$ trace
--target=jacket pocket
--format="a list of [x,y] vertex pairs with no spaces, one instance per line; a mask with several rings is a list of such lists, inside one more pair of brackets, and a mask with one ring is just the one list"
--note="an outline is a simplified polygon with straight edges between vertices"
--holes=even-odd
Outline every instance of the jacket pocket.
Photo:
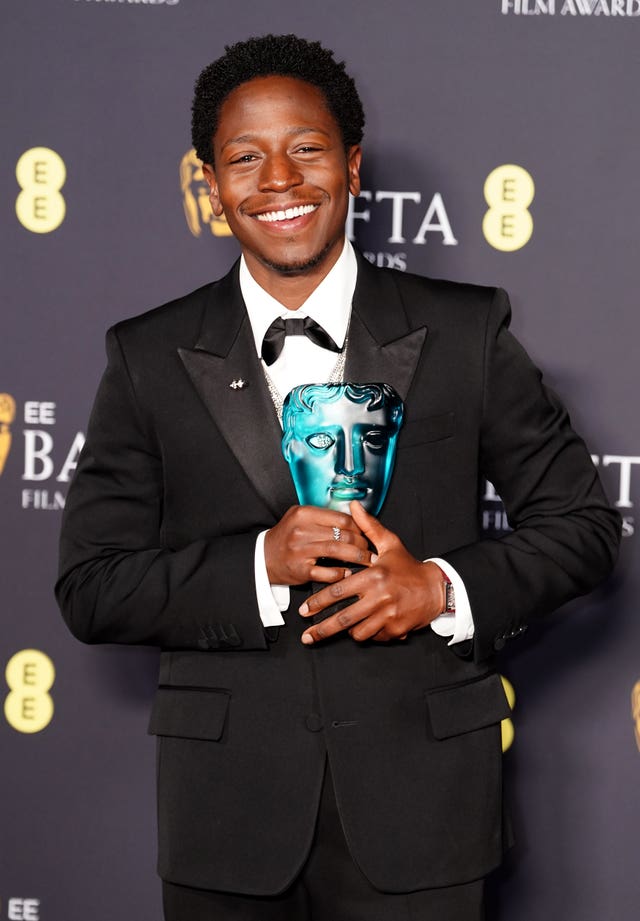
[[418,419],[407,421],[401,430],[398,442],[398,450],[447,438],[453,434],[455,417],[454,411]]
[[427,693],[427,706],[433,734],[436,739],[441,740],[483,728],[500,722],[510,716],[511,712],[500,676],[495,672],[466,683],[449,687],[433,689]]
[[155,735],[200,740],[219,741],[223,733],[230,701],[230,692],[223,689],[192,688],[171,686],[158,688],[153,707],[148,730],[150,734]]

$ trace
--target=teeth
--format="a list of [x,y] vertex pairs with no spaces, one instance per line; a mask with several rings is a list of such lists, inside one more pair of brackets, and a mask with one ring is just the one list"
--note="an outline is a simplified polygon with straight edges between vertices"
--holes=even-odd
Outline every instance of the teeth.
[[272,222],[290,220],[310,213],[316,209],[317,205],[306,205],[302,206],[298,206],[284,210],[272,211],[256,215],[258,220],[264,222]]

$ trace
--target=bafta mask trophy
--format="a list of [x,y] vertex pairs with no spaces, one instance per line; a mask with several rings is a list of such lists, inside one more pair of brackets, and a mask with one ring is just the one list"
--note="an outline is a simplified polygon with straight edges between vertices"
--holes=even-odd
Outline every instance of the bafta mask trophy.
[[396,391],[386,383],[361,383],[308,384],[294,388],[284,400],[282,450],[290,468],[300,503],[336,509],[348,513],[351,500],[358,500],[370,514],[377,515],[386,497],[394,465],[396,442],[403,418],[403,403]]
[[[393,470],[397,437],[403,420],[404,408],[401,398],[391,386],[385,383],[347,383],[310,384],[296,387],[286,396],[283,407],[283,454],[289,464],[300,504],[334,509],[350,514],[349,503],[356,499],[372,515],[378,514],[386,497]],[[347,597],[313,618],[314,622],[325,618],[351,603],[355,599]],[[319,564],[335,565],[337,561],[320,558]],[[321,584],[313,583],[314,593],[322,588]],[[361,568],[350,565],[352,571]]]

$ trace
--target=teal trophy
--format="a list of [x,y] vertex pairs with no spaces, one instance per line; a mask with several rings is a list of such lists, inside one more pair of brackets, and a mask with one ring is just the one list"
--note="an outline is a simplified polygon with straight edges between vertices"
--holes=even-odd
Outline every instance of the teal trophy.
[[394,465],[397,439],[404,415],[403,402],[393,387],[385,383],[342,383],[309,384],[296,387],[285,398],[282,417],[284,433],[282,441],[283,454],[289,465],[300,504],[320,506],[349,513],[349,503],[356,499],[372,515],[378,515],[387,494]]
[[[387,494],[394,466],[397,439],[404,415],[403,402],[395,390],[386,383],[345,383],[304,384],[293,389],[284,400],[282,417],[283,427],[282,451],[289,465],[300,504],[324,507],[350,513],[349,503],[355,499],[373,516],[379,513]],[[356,599],[350,595],[311,618],[316,623],[348,606]],[[342,565],[338,559],[320,558],[317,563],[330,566]],[[311,591],[316,592],[323,588],[323,584],[314,582]],[[355,572],[364,567],[349,564],[350,571]]]

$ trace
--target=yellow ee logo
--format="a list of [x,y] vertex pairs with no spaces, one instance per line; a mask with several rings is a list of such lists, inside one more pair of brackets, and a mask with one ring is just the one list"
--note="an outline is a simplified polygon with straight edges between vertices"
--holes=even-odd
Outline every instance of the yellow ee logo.
[[17,731],[29,734],[41,731],[50,723],[54,710],[54,704],[49,692],[55,680],[55,668],[50,658],[43,652],[33,649],[25,649],[14,654],[7,664],[5,675],[10,692],[6,698],[4,708],[6,720]]
[[[513,743],[515,732],[513,723],[511,719],[507,718],[501,722],[502,749],[503,753],[507,751]],[[513,686],[505,677],[501,675],[501,679],[505,692],[509,706],[513,711],[515,703],[515,694]]]
[[19,159],[16,168],[16,178],[22,190],[16,201],[16,214],[21,224],[28,230],[35,233],[48,233],[58,228],[64,219],[66,211],[65,201],[60,191],[66,180],[66,168],[64,162],[56,151],[43,147],[34,147],[24,152]]
[[526,245],[533,233],[533,219],[528,209],[535,195],[535,186],[531,176],[523,167],[513,164],[505,164],[494,169],[488,176],[484,185],[484,196],[489,208],[483,219],[483,233],[488,243],[496,249],[507,252],[515,251]]

